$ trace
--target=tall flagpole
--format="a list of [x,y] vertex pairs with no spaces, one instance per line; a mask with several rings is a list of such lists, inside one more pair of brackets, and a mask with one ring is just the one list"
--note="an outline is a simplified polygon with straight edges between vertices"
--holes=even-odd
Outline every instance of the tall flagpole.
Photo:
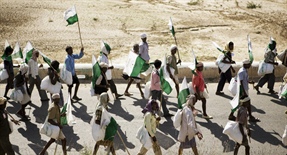
[[81,47],[83,48],[83,46],[81,34],[79,22],[79,17],[78,19],[78,23],[77,21],[78,25],[79,35],[81,43]]

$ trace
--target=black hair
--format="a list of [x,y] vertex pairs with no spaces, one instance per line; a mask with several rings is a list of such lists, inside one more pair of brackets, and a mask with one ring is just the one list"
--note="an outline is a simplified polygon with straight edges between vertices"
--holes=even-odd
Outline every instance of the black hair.
[[13,51],[12,47],[8,46],[5,50],[4,52],[7,56],[9,54],[7,53],[13,52]]
[[155,68],[157,69],[161,67],[162,62],[160,60],[156,59],[154,63]]
[[66,50],[67,53],[71,48],[72,50],[72,47],[71,46],[67,46],[65,50]]
[[59,64],[60,64],[57,60],[53,60],[51,63],[51,67],[56,70],[60,69],[59,68]]

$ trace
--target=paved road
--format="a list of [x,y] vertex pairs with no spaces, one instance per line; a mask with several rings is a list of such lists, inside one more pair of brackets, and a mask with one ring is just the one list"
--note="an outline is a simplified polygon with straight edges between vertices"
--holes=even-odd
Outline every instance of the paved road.
[[[267,89],[263,88],[260,95],[257,95],[254,90],[250,90],[250,95],[252,100],[253,110],[253,115],[260,118],[261,122],[251,124],[252,133],[251,144],[251,154],[266,155],[274,154],[277,155],[285,155],[287,152],[287,147],[282,146],[281,138],[284,128],[287,123],[287,117],[284,113],[287,108],[287,102],[284,100],[279,100],[277,96],[267,94]],[[229,102],[231,95],[225,87],[226,96],[218,96],[214,95],[217,84],[211,82],[208,86],[210,97],[207,101],[207,112],[215,118],[211,120],[206,120],[197,116],[197,122],[203,134],[204,138],[200,142],[197,138],[197,144],[200,154],[205,155],[229,155],[233,154],[234,142],[229,140],[227,136],[221,133],[227,121],[227,117],[231,108]],[[65,126],[63,131],[67,138],[67,144],[68,154],[84,154],[84,152],[91,152],[95,143],[91,135],[91,128],[89,124],[98,98],[89,96],[89,90],[90,84],[81,84],[79,94],[84,100],[73,104],[73,113],[76,119],[76,123],[72,126]],[[109,106],[109,111],[117,121],[120,126],[118,130],[126,145],[131,155],[135,155],[139,151],[141,146],[139,140],[135,138],[136,131],[143,123],[143,116],[141,111],[147,101],[141,98],[135,85],[132,85],[129,92],[135,94],[130,97],[122,97],[122,99],[115,101],[111,100]],[[26,111],[31,117],[31,122],[22,122],[20,126],[15,126],[14,131],[10,137],[14,149],[18,154],[29,155],[38,154],[49,139],[44,135],[39,134],[39,128],[44,121],[47,114],[48,102],[41,103],[37,91],[35,88],[32,97],[33,105],[27,107]],[[167,155],[175,155],[180,144],[176,141],[178,132],[172,125],[172,120],[163,118],[160,125],[156,136],[162,148],[162,152]],[[168,109],[174,114],[177,110],[176,106],[177,101],[175,91],[168,96]],[[127,154],[121,141],[117,134],[114,141],[117,154]],[[16,118],[15,113],[21,106],[14,102],[9,102],[6,109]],[[118,90],[121,94],[125,90],[126,84],[117,84]],[[48,150],[48,154],[53,154],[56,146],[54,143]],[[5,86],[4,84],[0,84],[0,95],[3,95]],[[105,154],[105,149],[101,146],[99,154]],[[185,150],[183,154],[192,154],[192,150]],[[64,84],[64,96],[67,97],[67,88]],[[197,102],[196,108],[201,110],[201,103]],[[60,145],[57,149],[57,154],[62,154]],[[239,154],[243,154],[245,148],[241,147]],[[276,83],[275,88],[278,88],[280,83]],[[153,154],[151,149],[147,154]],[[111,93],[109,98],[113,99]]]

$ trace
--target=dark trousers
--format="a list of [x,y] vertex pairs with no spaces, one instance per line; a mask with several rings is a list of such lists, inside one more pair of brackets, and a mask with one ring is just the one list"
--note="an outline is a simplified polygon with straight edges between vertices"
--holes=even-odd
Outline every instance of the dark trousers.
[[221,72],[219,82],[217,88],[217,92],[218,92],[222,91],[227,80],[228,83],[230,83],[232,77],[231,70],[230,68],[224,73]]
[[39,95],[42,101],[43,100],[48,100],[48,98],[46,92],[40,88],[41,80],[39,76],[37,75],[35,80],[30,74],[29,77],[29,91],[32,95],[32,92],[35,84],[38,90]]
[[273,72],[269,74],[265,74],[264,76],[260,78],[258,83],[257,86],[262,87],[267,81],[268,83],[267,87],[269,90],[273,90],[274,88],[274,86],[275,80],[274,69]]
[[111,79],[112,80],[108,80],[108,82],[110,85],[111,92],[115,94],[116,95],[118,95],[116,86],[113,80]]
[[157,98],[160,102],[161,100],[161,103],[164,115],[165,115],[169,114],[169,110],[167,108],[166,103],[161,90],[152,90],[151,92],[152,98],[153,100],[157,100]]
[[1,136],[0,141],[0,155],[5,155],[5,153],[8,155],[15,155],[14,150],[12,148],[12,144],[11,144],[9,139],[9,135],[5,136]]

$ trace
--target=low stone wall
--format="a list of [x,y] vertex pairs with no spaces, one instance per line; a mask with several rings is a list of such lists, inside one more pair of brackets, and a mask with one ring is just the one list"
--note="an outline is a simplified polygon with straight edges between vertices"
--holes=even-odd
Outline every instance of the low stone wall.
[[[214,62],[204,62],[204,66],[203,75],[207,82],[217,82],[219,78],[218,68],[215,64]],[[75,66],[77,75],[81,81],[89,82],[91,80],[92,74],[92,65],[90,64],[76,64]],[[192,64],[190,63],[185,63],[183,62],[182,64],[178,66],[179,70],[179,76],[178,74],[179,79],[183,79],[185,76],[188,80],[192,78],[192,74],[190,68],[187,67]],[[124,69],[124,64],[118,64],[113,66],[116,67],[113,69],[112,74],[114,80],[118,82],[122,82],[126,81],[122,78],[123,67]],[[286,67],[282,65],[280,65],[275,67],[275,71],[276,81],[281,81],[282,77],[285,75],[286,71]],[[253,62],[252,66],[249,70],[249,76],[250,78],[255,80],[261,77],[257,75],[258,66],[259,62]],[[48,65],[45,64],[44,67],[39,69],[39,74],[42,78],[46,76],[47,75],[47,71]],[[242,67],[242,63],[239,63],[232,65],[236,71],[236,72]],[[18,70],[16,67],[14,70],[15,74],[16,74]],[[1,63],[0,68],[1,70],[4,66]],[[141,78],[145,79],[146,77],[141,75]],[[62,64],[61,63],[60,68],[64,65]],[[233,76],[235,75],[234,73]]]

